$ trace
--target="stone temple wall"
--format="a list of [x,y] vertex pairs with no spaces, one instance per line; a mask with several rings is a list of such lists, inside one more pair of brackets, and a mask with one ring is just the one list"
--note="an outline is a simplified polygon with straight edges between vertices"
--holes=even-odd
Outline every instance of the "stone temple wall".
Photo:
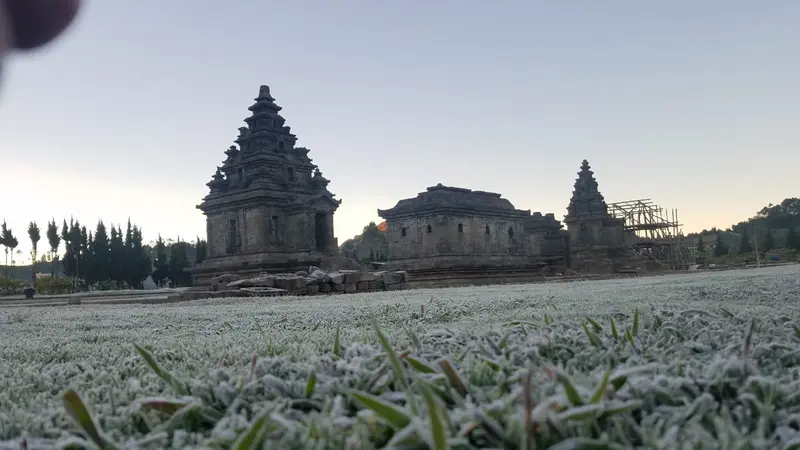
[[[209,246],[209,257],[222,257],[237,253],[268,252],[280,253],[285,252],[291,253],[317,250],[315,236],[315,216],[306,212],[286,214],[279,208],[263,206],[255,206],[208,214],[207,221],[207,231]],[[328,248],[320,252],[324,253],[335,252],[336,241],[328,235]],[[237,244],[232,241],[231,225],[235,225],[235,233]],[[327,231],[333,229],[332,218],[329,215],[327,227]],[[238,251],[229,252],[228,248],[238,246]]]
[[423,258],[433,256],[467,255],[471,256],[522,255],[526,253],[526,241],[522,219],[509,219],[479,216],[434,215],[434,216],[408,218],[389,221],[387,236],[390,260]]

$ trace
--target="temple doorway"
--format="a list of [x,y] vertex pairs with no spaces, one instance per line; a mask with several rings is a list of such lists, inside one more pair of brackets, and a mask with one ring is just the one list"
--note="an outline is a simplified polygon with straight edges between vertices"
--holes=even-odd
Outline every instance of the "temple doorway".
[[329,234],[327,213],[322,212],[317,212],[315,215],[315,234],[316,250],[320,252],[326,252],[329,246],[328,239]]

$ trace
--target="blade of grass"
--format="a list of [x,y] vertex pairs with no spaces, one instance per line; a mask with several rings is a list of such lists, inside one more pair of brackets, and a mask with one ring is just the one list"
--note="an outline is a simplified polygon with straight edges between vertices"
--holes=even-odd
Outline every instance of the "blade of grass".
[[411,421],[411,416],[399,406],[364,392],[354,391],[351,394],[355,399],[367,408],[371,410],[388,423],[393,429],[400,430],[406,427]]
[[639,313],[638,309],[636,309],[634,314],[634,318],[632,332],[632,336],[636,337],[638,336],[639,326]]
[[610,324],[612,335],[616,340],[619,340],[619,336],[613,316],[610,319]]
[[403,359],[414,369],[419,372],[428,374],[432,374],[437,372],[433,367],[426,362],[421,359],[416,358],[410,355],[405,355]]
[[446,419],[444,417],[444,412],[436,400],[432,393],[424,383],[419,383],[418,386],[421,392],[428,411],[431,433],[433,440],[433,444],[432,448],[435,450],[447,450],[449,447],[447,440],[447,432],[445,428]]
[[599,323],[594,320],[590,317],[586,316],[588,317],[585,317],[586,321],[590,323],[593,327],[595,332],[598,333],[602,331],[602,328]]
[[139,407],[146,407],[155,410],[161,411],[169,414],[173,414],[191,402],[192,400],[156,398],[146,398],[138,401]]
[[306,398],[311,398],[315,390],[316,385],[317,381],[316,373],[312,372],[307,382],[305,390],[305,394]]
[[341,358],[341,352],[340,331],[340,325],[337,325],[335,333],[335,336],[333,348],[333,354],[337,357]]
[[78,393],[72,390],[68,390],[63,397],[63,404],[66,411],[86,435],[99,447],[104,450],[117,450],[119,447],[106,439],[96,425],[84,403],[82,401]]
[[269,420],[268,414],[263,414],[254,420],[250,427],[237,438],[231,448],[235,450],[254,450],[262,447],[263,446]]
[[417,351],[421,351],[422,349],[422,345],[416,334],[411,331],[407,326],[403,326],[403,328],[413,345]]
[[151,369],[175,391],[178,395],[190,395],[189,389],[185,382],[181,381],[166,370],[162,368],[150,351],[134,343],[135,348]]
[[570,408],[555,415],[555,419],[563,421],[582,421],[590,419],[597,419],[604,411],[604,407],[599,404],[590,404],[582,406]]
[[407,381],[405,377],[405,372],[398,356],[383,333],[375,320],[373,320],[373,327],[381,346],[385,351],[394,372],[395,378],[402,387],[407,388]]
[[581,406],[585,404],[571,380],[563,371],[557,370],[555,374],[557,382],[559,382],[563,387],[567,398],[573,406]]
[[603,377],[600,383],[596,388],[590,400],[590,403],[595,404],[600,403],[609,383],[610,374],[612,373],[610,369],[605,372]]
[[582,326],[586,334],[591,345],[598,348],[602,347],[602,344],[598,336],[592,331],[588,328],[585,322],[582,325]]
[[438,362],[438,364],[447,378],[449,383],[456,391],[460,395],[465,399],[468,393],[467,385],[450,362],[450,361],[443,359]]

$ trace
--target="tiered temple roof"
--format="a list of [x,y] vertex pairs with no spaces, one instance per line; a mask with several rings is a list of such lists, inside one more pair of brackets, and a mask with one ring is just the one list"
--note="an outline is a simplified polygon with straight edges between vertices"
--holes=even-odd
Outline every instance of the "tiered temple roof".
[[297,138],[285,124],[285,120],[279,113],[282,108],[276,104],[268,86],[262,85],[253,105],[249,107],[251,115],[244,120],[248,126],[239,128],[239,134],[234,144],[225,151],[226,158],[207,185],[210,190],[205,201],[237,193],[250,192],[255,195],[266,196],[266,192],[276,192],[322,196],[326,197],[338,205],[340,201],[333,198],[333,194],[326,189],[329,183],[308,155],[309,149],[295,146]]
[[574,185],[574,189],[572,197],[568,206],[568,213],[564,221],[568,223],[579,220],[593,217],[602,218],[610,217],[607,205],[602,194],[599,192],[598,185],[590,166],[587,160],[583,160],[578,176]]
[[530,210],[517,210],[509,200],[501,198],[501,194],[455,187],[445,186],[440,183],[435,186],[428,187],[425,192],[419,193],[416,197],[401,200],[392,208],[385,210],[378,210],[378,215],[386,219],[437,214],[498,216],[507,217],[524,217],[530,215]]

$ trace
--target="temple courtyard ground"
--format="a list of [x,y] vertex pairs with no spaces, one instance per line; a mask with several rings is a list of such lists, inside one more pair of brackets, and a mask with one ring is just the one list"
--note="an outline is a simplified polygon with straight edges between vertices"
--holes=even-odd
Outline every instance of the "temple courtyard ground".
[[107,448],[232,448],[255,448],[265,442],[268,448],[487,448],[674,448],[702,443],[703,448],[798,448],[800,439],[800,264],[759,269],[582,282],[399,291],[332,296],[223,299],[153,305],[91,305],[0,309],[0,448],[54,448],[88,441]]

